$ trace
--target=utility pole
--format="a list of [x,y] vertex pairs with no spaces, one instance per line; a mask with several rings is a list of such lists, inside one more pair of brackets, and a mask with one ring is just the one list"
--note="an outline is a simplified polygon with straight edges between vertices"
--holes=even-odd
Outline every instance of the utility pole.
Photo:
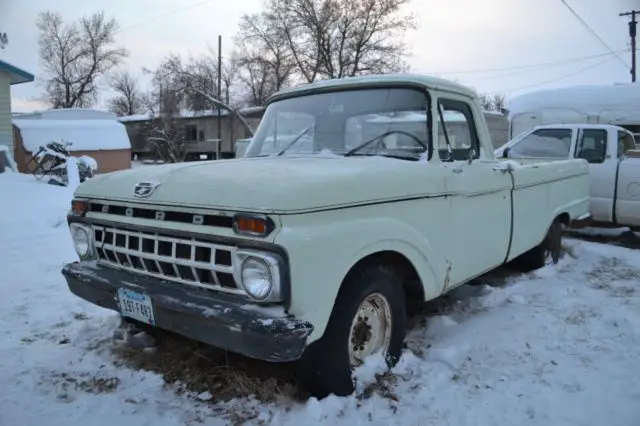
[[[217,93],[217,99],[220,100],[221,99],[222,71],[222,57],[221,53],[222,45],[222,39],[220,34],[218,37],[218,60]],[[221,155],[222,135],[222,124],[221,109],[219,104],[217,104],[217,127],[218,141],[216,151],[216,159],[219,160]]]
[[640,15],[640,11],[632,10],[632,11],[618,14],[621,16],[630,16],[631,20],[629,23],[629,33],[631,40],[631,51],[632,59],[631,70],[632,82],[636,82],[636,45],[637,23],[636,16]]

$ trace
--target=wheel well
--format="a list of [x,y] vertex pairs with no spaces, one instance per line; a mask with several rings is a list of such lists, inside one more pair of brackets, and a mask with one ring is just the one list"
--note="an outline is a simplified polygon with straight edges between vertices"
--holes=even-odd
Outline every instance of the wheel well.
[[424,302],[425,298],[423,285],[415,268],[411,262],[403,255],[395,251],[381,251],[369,255],[363,258],[353,265],[343,281],[342,285],[347,281],[351,274],[372,264],[385,264],[391,267],[400,274],[402,282],[402,287],[405,294],[405,298],[408,308],[414,304]]
[[558,217],[562,225],[569,226],[570,222],[570,217],[568,213],[563,213],[558,216]]

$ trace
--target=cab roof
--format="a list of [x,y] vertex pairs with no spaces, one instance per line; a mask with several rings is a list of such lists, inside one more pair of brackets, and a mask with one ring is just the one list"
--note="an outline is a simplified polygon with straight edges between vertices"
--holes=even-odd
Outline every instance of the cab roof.
[[471,89],[463,85],[441,78],[429,75],[399,73],[397,74],[380,74],[333,79],[321,80],[311,83],[304,84],[281,90],[270,97],[266,102],[269,103],[280,98],[285,98],[299,94],[301,95],[307,92],[311,92],[341,88],[356,88],[366,86],[395,85],[405,83],[423,86],[429,89],[435,89],[455,93],[477,99],[477,93]]

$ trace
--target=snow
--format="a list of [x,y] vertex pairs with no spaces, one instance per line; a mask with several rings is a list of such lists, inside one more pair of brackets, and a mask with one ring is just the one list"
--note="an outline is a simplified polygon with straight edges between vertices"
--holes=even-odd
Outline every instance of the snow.
[[254,399],[238,398],[227,403],[215,403],[215,390],[180,394],[158,374],[114,364],[117,356],[111,351],[119,321],[117,314],[92,305],[70,293],[59,271],[63,264],[76,260],[65,219],[72,195],[69,188],[46,185],[28,174],[0,173],[3,203],[13,207],[0,216],[0,264],[3,292],[0,305],[0,378],[4,391],[0,393],[0,425],[100,426],[105,425],[231,425],[230,415],[251,413],[249,424],[293,426],[310,424],[355,425],[449,426],[540,425],[569,426],[588,425],[637,426],[640,418],[640,251],[565,238],[566,253],[558,265],[545,267],[527,275],[509,275],[503,283],[498,276],[488,278],[478,285],[460,287],[433,309],[424,326],[420,318],[414,319],[404,354],[392,373],[378,377],[375,389],[368,385],[384,370],[381,357],[374,357],[357,370],[357,395],[299,401],[283,395],[273,403],[263,404]]
[[98,166],[97,161],[93,158],[89,156],[85,155],[81,155],[83,156],[78,157],[78,161],[83,162],[86,167],[95,172],[98,170]]
[[518,169],[523,167],[523,165],[514,160],[505,160],[498,162],[498,163],[496,167],[499,167],[504,168],[508,170],[513,170]]
[[640,83],[632,83],[628,84],[600,85],[587,85],[537,91],[524,94],[510,100],[507,106],[510,120],[518,114],[541,112],[548,109],[551,114],[555,110],[567,110],[585,115],[600,115],[599,122],[604,123],[622,125],[640,123],[640,110],[638,106],[640,99]]
[[[629,227],[599,228],[593,227],[585,227],[580,229],[570,229],[570,232],[575,235],[580,235],[590,237],[618,237],[626,233],[633,232]],[[640,237],[640,232],[634,232],[638,237]]]
[[80,183],[80,178],[78,168],[78,160],[74,157],[68,157],[66,160],[66,164],[68,180],[67,187],[71,192],[75,192],[75,191]]
[[13,172],[17,172],[17,165],[14,160],[12,153],[8,146],[4,145],[0,145],[0,156],[3,159],[0,159],[0,165],[4,165],[5,169],[0,171],[2,173],[8,170]]
[[116,120],[98,119],[57,119],[13,118],[13,123],[20,131],[24,146],[27,151],[34,153],[38,151],[39,147],[55,141],[70,142],[74,144],[67,148],[70,151],[91,151],[131,149],[131,144],[125,126]]
[[46,110],[37,111],[30,113],[18,113],[12,116],[12,118],[27,119],[60,120],[84,120],[89,119],[93,120],[98,119],[109,120],[113,120],[117,119],[117,115],[113,112],[88,108],[59,108]]
[[[182,110],[174,115],[174,118],[190,118],[211,117],[215,117],[219,114],[216,109],[211,110],[202,110],[198,111],[186,110]],[[117,121],[124,122],[129,122],[146,121],[159,116],[148,112],[143,114],[138,114],[127,116],[119,117]],[[258,107],[247,107],[238,109],[238,111],[241,115],[256,114],[264,112],[264,107]],[[220,109],[220,116],[225,116],[229,114],[229,111],[225,109]]]

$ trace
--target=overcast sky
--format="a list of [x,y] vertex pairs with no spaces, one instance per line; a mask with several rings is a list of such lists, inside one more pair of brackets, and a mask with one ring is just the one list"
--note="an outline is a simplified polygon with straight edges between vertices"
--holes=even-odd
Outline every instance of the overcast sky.
[[[408,60],[413,72],[436,74],[468,84],[480,92],[493,93],[500,92],[510,98],[529,91],[582,84],[606,84],[630,81],[629,69],[622,62],[630,65],[630,52],[621,52],[619,60],[588,31],[560,0],[413,0],[410,9],[418,17],[418,29],[405,35],[411,54]],[[127,48],[130,54],[125,66],[138,73],[143,66],[153,67],[170,51],[195,54],[206,51],[208,46],[217,46],[217,35],[223,36],[223,56],[228,55],[241,14],[259,11],[262,0],[0,0],[0,32],[8,32],[9,44],[5,50],[0,50],[1,59],[35,74],[37,78],[39,72],[36,18],[40,11],[48,9],[61,13],[66,20],[72,20],[99,10],[117,19],[121,28],[116,41]],[[640,0],[565,0],[613,51],[629,50],[627,19],[617,16],[621,12],[633,8],[640,9]],[[14,111],[32,110],[41,106],[33,100],[43,92],[37,81],[12,87],[12,103]],[[602,55],[594,58],[530,68],[524,66]],[[103,106],[106,94],[100,99]]]

